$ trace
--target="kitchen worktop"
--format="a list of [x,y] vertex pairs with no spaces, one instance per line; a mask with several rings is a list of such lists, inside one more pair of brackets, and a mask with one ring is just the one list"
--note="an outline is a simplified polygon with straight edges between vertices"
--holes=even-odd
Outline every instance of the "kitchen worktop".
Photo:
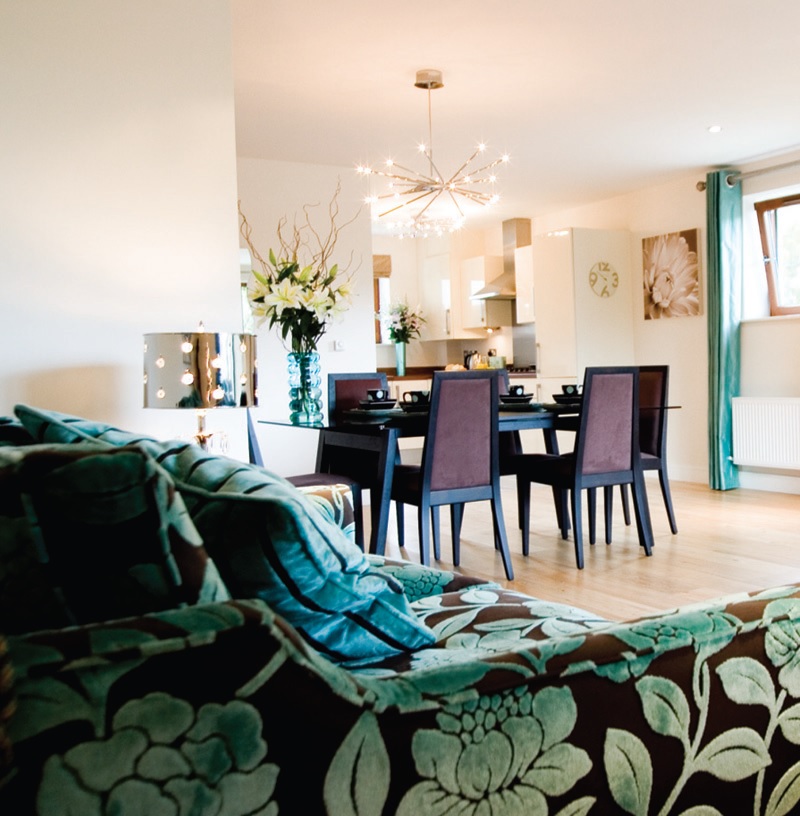
[[[379,372],[386,373],[389,382],[398,382],[406,380],[410,380],[431,379],[434,371],[439,370],[444,370],[444,367],[407,367],[405,376],[399,377],[396,375],[394,367],[378,368]],[[509,370],[510,377],[516,378],[536,378],[536,372],[528,370],[524,371],[517,371]]]

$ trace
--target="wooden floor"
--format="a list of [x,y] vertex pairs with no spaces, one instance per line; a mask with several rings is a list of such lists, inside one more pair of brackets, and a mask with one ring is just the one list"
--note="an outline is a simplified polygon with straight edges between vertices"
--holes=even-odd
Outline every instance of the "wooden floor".
[[[800,581],[800,496],[742,489],[721,492],[700,484],[671,482],[679,533],[671,535],[657,481],[647,480],[655,542],[653,557],[646,557],[638,544],[635,525],[625,527],[619,499],[615,496],[613,544],[604,544],[602,508],[598,512],[598,543],[591,547],[585,531],[585,569],[576,569],[572,536],[565,542],[558,531],[549,487],[533,486],[530,552],[528,558],[521,555],[521,539],[517,521],[514,484],[510,477],[503,477],[503,508],[515,576],[514,582],[507,582],[500,558],[493,547],[489,502],[467,504],[465,511],[459,572],[490,579],[536,597],[570,604],[615,620],[626,620],[686,603]],[[402,551],[397,544],[393,505],[386,555],[419,562],[415,507],[406,507],[406,546]],[[452,551],[447,508],[442,509],[442,560],[433,564],[452,569]]]

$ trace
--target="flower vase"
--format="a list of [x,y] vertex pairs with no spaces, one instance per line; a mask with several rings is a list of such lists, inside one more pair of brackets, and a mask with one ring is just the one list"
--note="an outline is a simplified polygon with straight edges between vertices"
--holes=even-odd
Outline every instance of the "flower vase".
[[289,352],[288,357],[290,422],[295,425],[316,425],[323,423],[321,377],[318,351],[309,352]]
[[399,342],[395,344],[396,366],[396,376],[405,376],[406,370],[406,343]]

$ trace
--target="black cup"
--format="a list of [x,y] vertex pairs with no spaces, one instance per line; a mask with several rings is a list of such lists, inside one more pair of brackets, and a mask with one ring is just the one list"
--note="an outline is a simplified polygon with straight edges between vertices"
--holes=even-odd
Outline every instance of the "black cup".
[[428,404],[430,392],[421,390],[415,390],[413,391],[404,392],[403,397],[403,401],[407,403],[420,404]]
[[389,397],[389,393],[387,389],[375,388],[377,389],[367,389],[367,397],[369,401],[386,401]]
[[508,391],[510,396],[520,397],[525,395],[525,385],[510,385]]
[[562,387],[562,392],[566,395],[574,396],[580,394],[580,386],[576,384],[563,384]]

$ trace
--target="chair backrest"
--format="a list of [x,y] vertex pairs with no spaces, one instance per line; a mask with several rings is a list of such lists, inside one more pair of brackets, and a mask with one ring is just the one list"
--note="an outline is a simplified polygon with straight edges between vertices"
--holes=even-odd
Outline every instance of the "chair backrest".
[[423,479],[433,491],[450,490],[491,485],[498,468],[498,430],[497,425],[498,401],[497,370],[475,370],[462,372],[434,372],[427,434],[423,451],[422,465]]
[[580,422],[575,446],[576,469],[584,475],[619,472],[632,470],[639,456],[638,428],[639,424],[639,373],[637,367],[587,367],[585,373]]
[[387,375],[382,372],[349,373],[328,373],[328,413],[329,421],[336,421],[344,411],[360,407],[360,401],[366,399],[368,389],[377,388],[389,389]]
[[639,437],[641,452],[664,458],[665,453],[667,412],[669,366],[665,365],[639,366],[639,398],[640,414]]
[[[506,475],[514,472],[512,457],[521,454],[523,450],[521,438],[519,431],[504,431],[499,434],[499,455],[500,471],[501,475]],[[509,394],[510,378],[506,368],[498,370],[497,385],[499,395]]]

